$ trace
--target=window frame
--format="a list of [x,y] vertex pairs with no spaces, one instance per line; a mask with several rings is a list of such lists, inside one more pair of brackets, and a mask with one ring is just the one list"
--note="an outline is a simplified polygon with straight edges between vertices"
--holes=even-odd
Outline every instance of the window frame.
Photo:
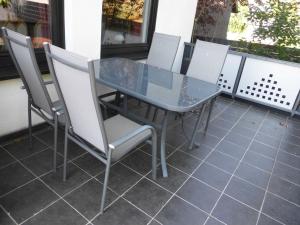
[[147,56],[151,45],[152,39],[155,29],[158,6],[158,4],[159,0],[152,0],[151,5],[149,19],[148,31],[147,38],[147,42],[145,43],[123,44],[105,45],[101,45],[101,58],[117,57],[121,57],[133,59],[137,60],[138,59],[145,59]]
[[[52,43],[56,45],[64,48],[65,44],[64,29],[64,0],[51,0],[51,14],[52,12],[51,19],[51,31]],[[5,80],[19,78],[19,76],[8,51],[0,52],[0,81]],[[47,62],[43,48],[36,48],[35,51],[36,59],[42,73],[48,73],[49,71],[48,67]]]

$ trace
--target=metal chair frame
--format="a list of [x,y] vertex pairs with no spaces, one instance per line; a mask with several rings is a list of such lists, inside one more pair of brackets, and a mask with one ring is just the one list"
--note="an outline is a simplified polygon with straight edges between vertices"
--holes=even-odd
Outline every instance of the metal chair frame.
[[[32,140],[32,111],[43,119],[50,125],[54,128],[54,137],[53,168],[56,172],[56,165],[57,145],[58,129],[59,123],[58,118],[61,113],[62,107],[54,107],[48,92],[46,85],[53,83],[54,82],[44,82],[41,75],[36,59],[31,39],[29,36],[26,36],[26,44],[23,43],[14,38],[9,36],[6,28],[2,26],[2,31],[4,40],[12,59],[20,77],[23,83],[24,87],[20,87],[26,90],[28,97],[28,121],[29,137],[30,147],[32,148],[33,145]],[[28,84],[26,80],[22,70],[19,65],[14,52],[11,45],[11,41],[12,42],[23,47],[28,48],[30,55],[32,61],[36,72],[39,76],[37,77],[42,88],[45,94],[49,107],[52,111],[52,120],[47,117],[40,107],[38,107],[35,103],[33,98]]]
[[[106,135],[105,129],[101,121],[103,117],[99,105],[99,100],[96,95],[96,86],[94,64],[92,60],[87,61],[87,68],[77,65],[52,53],[50,47],[49,43],[44,43],[44,47],[50,71],[52,76],[64,109],[66,121],[65,132],[64,162],[63,171],[63,180],[65,181],[67,178],[67,166],[68,144],[69,139],[81,147],[106,165],[102,196],[101,203],[100,214],[104,213],[104,208],[108,183],[109,179],[110,169],[112,161],[112,152],[116,149],[122,144],[138,135],[148,129],[151,131],[152,157],[152,176],[155,180],[157,175],[156,169],[157,153],[157,134],[155,129],[151,126],[145,125],[141,127],[133,132],[121,138],[113,143],[108,143]],[[57,61],[69,67],[89,74],[90,78],[91,90],[94,104],[100,129],[103,136],[104,146],[104,152],[93,146],[75,133],[72,126],[69,114],[57,77],[53,62],[53,60]]]

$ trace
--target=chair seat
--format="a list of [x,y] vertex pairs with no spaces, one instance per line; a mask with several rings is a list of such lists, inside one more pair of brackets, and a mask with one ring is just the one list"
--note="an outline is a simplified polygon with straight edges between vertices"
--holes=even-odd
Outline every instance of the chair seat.
[[[142,127],[143,126],[130,120],[120,115],[116,115],[116,116],[110,118],[104,121],[104,124],[107,136],[108,143],[110,144],[129,134]],[[127,153],[141,143],[147,139],[151,137],[151,131],[149,130],[145,130],[133,138],[124,143],[119,146],[113,151],[112,152],[112,160],[115,161],[119,160],[121,158]]]
[[105,101],[106,102],[110,102],[114,100],[115,100],[115,92],[117,91],[111,88],[106,86],[99,83],[96,83],[96,92],[98,97],[100,97],[104,95],[110,94],[112,94],[106,97],[101,98],[101,100]]

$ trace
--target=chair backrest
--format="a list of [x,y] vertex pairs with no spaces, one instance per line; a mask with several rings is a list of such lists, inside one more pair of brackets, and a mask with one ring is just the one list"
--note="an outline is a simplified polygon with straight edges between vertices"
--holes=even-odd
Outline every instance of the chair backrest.
[[98,103],[95,86],[95,75],[93,62],[84,57],[78,55],[67,51],[61,48],[45,43],[44,42],[44,47],[50,71],[56,87],[59,97],[63,104],[66,118],[70,129],[69,131],[83,139],[96,147],[101,151],[105,153],[107,152],[107,140],[104,127],[102,115]]
[[52,104],[51,99],[43,81],[39,68],[37,64],[35,56],[34,51],[30,37],[21,34],[10,30],[6,28],[2,27],[2,31],[5,42],[11,56],[21,78],[29,96],[32,100],[32,104],[36,107],[47,112],[52,116]]
[[182,37],[170,35],[158,33],[154,33],[153,37],[152,42],[146,63],[150,65],[158,67],[163,69],[170,70],[172,69],[179,45],[181,38]]
[[186,75],[190,76],[212,83],[216,84],[220,75],[226,58],[229,47],[228,45],[224,45],[208,42],[197,40],[189,67]]

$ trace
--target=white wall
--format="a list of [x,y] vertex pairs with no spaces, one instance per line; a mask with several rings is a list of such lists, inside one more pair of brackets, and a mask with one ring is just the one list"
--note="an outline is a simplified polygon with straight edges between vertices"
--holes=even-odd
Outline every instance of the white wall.
[[[1,81],[0,84],[0,107],[1,105],[0,114],[0,136],[8,134],[20,130],[24,129],[28,127],[27,110],[27,94],[25,90],[20,88],[23,85],[21,79],[11,79],[13,80]],[[50,85],[47,87],[53,100],[57,100],[58,99],[53,85]],[[40,123],[43,121],[33,113],[33,124],[35,125]]]
[[84,56],[95,59],[100,58],[101,42],[101,32],[102,10],[102,0],[90,0],[86,1],[80,0],[65,0],[65,33],[66,49]]
[[183,53],[184,47],[184,42],[190,42],[191,40],[195,14],[196,12],[197,0],[160,0],[159,2],[157,18],[156,25],[156,31],[162,33],[181,36],[181,40],[180,47],[177,54],[173,67],[173,71],[178,72],[180,71]]

